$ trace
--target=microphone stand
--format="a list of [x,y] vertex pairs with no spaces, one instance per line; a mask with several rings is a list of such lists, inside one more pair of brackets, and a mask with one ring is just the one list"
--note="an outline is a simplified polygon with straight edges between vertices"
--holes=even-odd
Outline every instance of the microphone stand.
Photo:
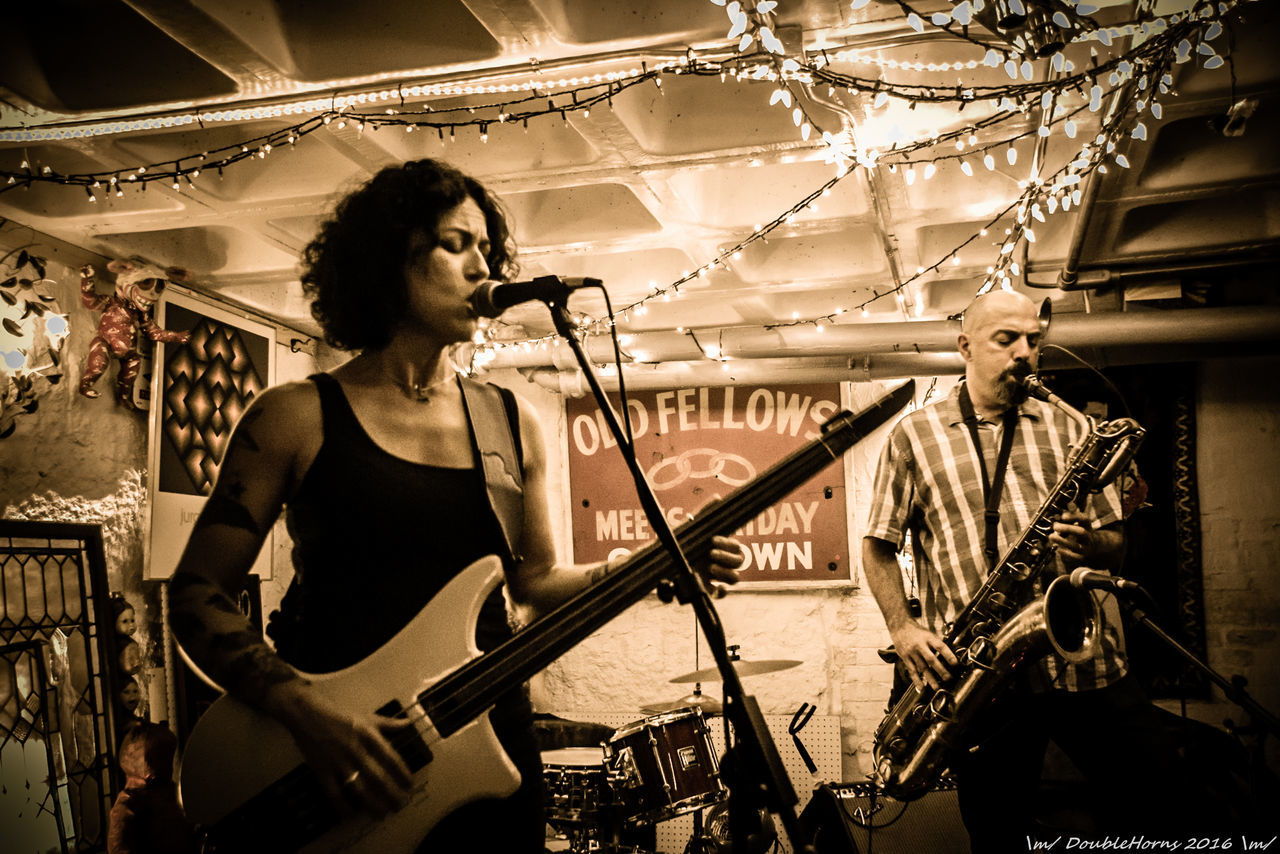
[[[1162,629],[1131,596],[1120,595],[1118,590],[1116,597],[1127,617],[1142,626],[1176,653],[1187,663],[1204,674],[1222,690],[1227,699],[1245,711],[1250,721],[1245,727],[1235,728],[1229,719],[1225,721],[1226,728],[1237,735],[1246,732],[1257,733],[1257,740],[1250,751],[1251,766],[1248,774],[1249,812],[1262,815],[1258,801],[1262,775],[1267,773],[1264,743],[1267,734],[1280,735],[1280,718],[1255,701],[1245,688],[1246,678],[1238,674],[1228,679]],[[1155,604],[1146,590],[1140,586],[1126,593],[1138,594],[1147,601]]]
[[566,304],[570,289],[566,284],[558,294],[541,297],[550,310],[555,329],[570,345],[634,480],[638,498],[654,532],[674,562],[672,581],[678,601],[692,605],[723,681],[725,719],[737,732],[736,745],[728,750],[721,763],[721,774],[729,789],[730,849],[750,854],[752,837],[761,838],[758,809],[764,808],[779,815],[796,854],[812,853],[812,847],[804,844],[794,808],[798,800],[754,697],[746,695],[728,654],[724,631],[705,587],[690,566],[647,481],[615,413],[583,349]]
[[[1178,654],[1187,662],[1203,673],[1221,689],[1228,700],[1234,703],[1246,712],[1252,720],[1260,723],[1265,731],[1269,731],[1274,735],[1280,735],[1280,719],[1253,699],[1244,686],[1246,680],[1241,676],[1228,679],[1186,648],[1154,622],[1145,611],[1128,596],[1116,596],[1132,620],[1141,625]],[[1138,592],[1149,598],[1145,590],[1138,588]]]

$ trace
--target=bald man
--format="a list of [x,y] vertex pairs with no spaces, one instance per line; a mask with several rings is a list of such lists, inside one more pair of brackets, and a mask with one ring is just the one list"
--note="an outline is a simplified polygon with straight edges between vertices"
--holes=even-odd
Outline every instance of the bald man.
[[[964,379],[944,398],[906,415],[892,430],[878,464],[863,550],[863,569],[898,654],[900,677],[938,688],[959,663],[941,637],[981,586],[992,566],[1029,525],[1066,466],[1071,445],[1081,442],[1080,426],[1055,407],[1028,397],[1020,381],[1037,369],[1043,332],[1035,303],[1012,291],[995,291],[978,297],[966,310],[956,345],[965,362]],[[994,706],[985,710],[965,735],[978,749],[958,752],[950,766],[957,776],[961,812],[975,852],[1022,850],[1045,830],[1037,823],[1039,782],[1048,739],[1058,743],[1090,780],[1098,797],[1087,822],[1099,833],[1127,831],[1152,833],[1160,805],[1152,793],[1169,787],[1151,781],[1149,769],[1171,764],[1168,743],[1151,744],[1156,714],[1128,671],[1118,606],[1110,595],[1097,594],[1104,616],[1093,658],[1073,666],[1052,656],[1020,670]],[[1055,520],[1049,541],[1058,554],[1038,590],[1056,575],[1082,565],[1097,569],[1117,568],[1123,551],[1120,495],[1113,485]],[[914,589],[908,590],[897,557],[910,535]],[[999,515],[994,521],[985,514],[989,506]]]

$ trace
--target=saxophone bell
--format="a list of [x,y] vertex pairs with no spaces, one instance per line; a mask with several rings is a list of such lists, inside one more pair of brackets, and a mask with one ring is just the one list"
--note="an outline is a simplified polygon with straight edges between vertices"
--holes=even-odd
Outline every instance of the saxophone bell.
[[1097,602],[1087,589],[1073,585],[1071,577],[1064,575],[1053,580],[1048,586],[1042,599],[1032,605],[1042,609],[1040,620],[1047,641],[1059,658],[1071,664],[1080,664],[1091,658],[1101,640],[1100,634],[1103,617]]
[[987,642],[991,657],[980,665],[969,662],[948,687],[932,692],[920,689],[906,693],[877,729],[873,750],[877,779],[887,793],[900,800],[912,800],[923,794],[947,765],[953,750],[964,747],[964,733],[976,715],[1023,664],[1053,653],[1072,665],[1089,660],[1100,641],[1101,612],[1090,591],[1072,586],[1069,576],[1060,576],[1050,583],[1044,594],[1019,610]]

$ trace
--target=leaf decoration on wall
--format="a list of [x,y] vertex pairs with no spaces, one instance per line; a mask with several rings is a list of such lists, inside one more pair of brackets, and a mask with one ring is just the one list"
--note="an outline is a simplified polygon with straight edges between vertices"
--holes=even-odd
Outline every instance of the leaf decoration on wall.
[[4,333],[0,338],[0,440],[14,433],[16,416],[37,412],[40,397],[61,381],[61,350],[69,329],[55,297],[43,288],[47,282],[47,260],[31,251],[30,246],[21,246],[0,256],[0,327]]

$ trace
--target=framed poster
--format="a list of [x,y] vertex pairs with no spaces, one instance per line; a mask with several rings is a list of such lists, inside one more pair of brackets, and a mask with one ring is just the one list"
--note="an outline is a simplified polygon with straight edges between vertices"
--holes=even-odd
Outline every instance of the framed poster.
[[[821,425],[842,409],[839,382],[803,385],[700,387],[629,393],[629,408],[640,466],[672,528],[677,528],[711,500],[725,497],[819,435]],[[851,582],[845,464],[836,460],[787,496],[765,509],[735,534],[748,551],[741,581],[774,586]],[[633,479],[593,398],[566,400],[566,415],[573,552],[575,562],[599,561],[633,552],[655,538],[636,495]],[[616,411],[621,406],[616,394],[609,395]]]
[[[209,302],[170,288],[157,308],[157,320],[163,328],[192,332],[186,344],[158,345],[153,379],[150,436],[150,513],[145,578],[164,579],[173,573],[197,516],[212,489],[233,428],[252,399],[275,380],[275,330],[271,326],[246,319]],[[252,571],[265,578],[271,578],[271,535],[270,531]]]

